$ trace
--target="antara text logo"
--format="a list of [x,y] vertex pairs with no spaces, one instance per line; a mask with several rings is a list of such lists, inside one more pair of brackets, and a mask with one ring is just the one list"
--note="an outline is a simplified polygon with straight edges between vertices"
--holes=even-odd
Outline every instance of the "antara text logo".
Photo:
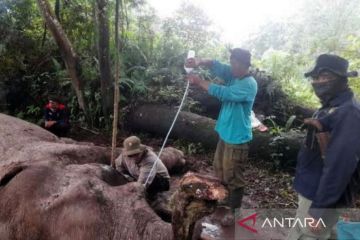
[[[326,225],[322,218],[320,218],[316,220],[312,218],[306,218],[300,219],[302,218],[288,217],[266,217],[265,219],[261,219],[262,223],[261,221],[258,225],[261,229],[266,228],[293,228],[298,227],[302,228],[311,227],[316,227],[320,226],[326,229]],[[255,228],[255,227],[257,220],[257,213],[248,216],[237,222],[239,226],[240,226],[249,231],[253,233],[258,233],[258,229]]]

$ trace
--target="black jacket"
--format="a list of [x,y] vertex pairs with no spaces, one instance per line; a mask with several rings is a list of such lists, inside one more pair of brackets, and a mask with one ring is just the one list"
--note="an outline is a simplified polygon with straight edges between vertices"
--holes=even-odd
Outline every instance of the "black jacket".
[[360,186],[360,170],[359,166],[360,146],[360,104],[355,100],[352,92],[349,90],[340,94],[327,105],[321,108],[316,112],[314,117],[320,121],[326,131],[330,132],[330,140],[325,152],[324,160],[321,156],[319,145],[315,137],[316,129],[309,126],[306,138],[298,156],[294,186],[296,191],[313,202],[309,212],[312,217],[319,218],[324,214],[324,208],[350,207],[354,203],[356,194],[359,190]]

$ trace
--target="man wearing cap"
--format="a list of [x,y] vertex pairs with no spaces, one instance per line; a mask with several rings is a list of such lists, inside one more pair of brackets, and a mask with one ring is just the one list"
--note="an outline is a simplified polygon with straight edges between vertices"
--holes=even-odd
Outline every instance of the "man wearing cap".
[[323,219],[325,224],[318,224],[302,228],[299,225],[292,229],[288,237],[289,240],[304,239],[329,239],[331,235],[331,229],[338,220],[339,213],[336,209],[354,206],[356,194],[360,188],[360,169],[358,164],[360,156],[360,104],[354,99],[354,95],[348,84],[348,61],[336,55],[324,54],[317,58],[315,67],[304,75],[311,78],[311,83],[315,93],[320,100],[322,105],[314,115],[312,119],[306,119],[305,123],[308,127],[306,138],[298,156],[294,185],[299,197],[297,217],[302,218],[310,218],[316,223]]
[[123,143],[123,151],[121,155],[115,160],[116,169],[125,176],[129,179],[136,179],[138,183],[144,184],[148,194],[148,197],[154,197],[156,193],[169,190],[169,183],[170,177],[167,169],[160,159],[158,159],[157,155],[152,151],[142,144],[139,138],[135,136],[132,136],[125,139]]
[[224,81],[223,85],[214,84],[204,80],[197,75],[193,74],[188,75],[187,79],[190,83],[198,86],[221,101],[221,109],[217,121],[215,130],[218,132],[219,138],[213,163],[216,176],[222,180],[227,185],[230,192],[227,205],[230,207],[229,212],[223,220],[223,225],[233,224],[235,209],[241,207],[245,183],[243,176],[244,168],[244,164],[247,160],[248,156],[248,144],[252,139],[251,116],[251,112],[257,91],[257,82],[249,73],[249,68],[251,64],[251,54],[246,50],[239,48],[231,49],[230,65],[223,64],[215,60],[192,59],[188,59],[185,65],[190,68],[202,66],[209,68],[212,74],[220,78]]
[[41,124],[44,128],[51,132],[60,137],[65,137],[70,128],[69,118],[68,113],[64,104],[61,104],[57,97],[50,97],[48,103],[45,107],[44,114],[44,123]]

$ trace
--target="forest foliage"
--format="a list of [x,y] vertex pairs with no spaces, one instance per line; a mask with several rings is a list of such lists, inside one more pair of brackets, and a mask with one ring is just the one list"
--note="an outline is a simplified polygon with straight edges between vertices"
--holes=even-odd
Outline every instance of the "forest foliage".
[[[196,50],[198,56],[218,59],[227,62],[229,55],[228,50],[234,46],[222,40],[221,33],[214,30],[213,24],[204,11],[188,2],[183,2],[179,9],[170,17],[163,19],[159,17],[154,9],[144,0],[121,0],[120,27],[120,43],[121,73],[118,81],[120,85],[120,113],[122,118],[132,105],[144,102],[178,103],[184,90],[184,79],[183,63],[188,49]],[[350,70],[360,70],[360,0],[338,0],[330,1],[318,0],[312,1],[304,0],[302,8],[291,18],[277,22],[268,22],[246,39],[241,47],[249,49],[253,55],[253,67],[263,70],[279,83],[286,94],[298,104],[312,108],[320,105],[312,91],[308,80],[303,77],[303,73],[313,66],[316,56],[322,53],[336,53],[350,60]],[[36,122],[41,118],[42,108],[51,94],[59,95],[69,107],[73,122],[85,123],[85,116],[79,107],[74,89],[61,52],[45,23],[36,0],[0,0],[0,111]],[[114,75],[115,49],[114,30],[115,16],[115,0],[48,0],[59,22],[77,54],[81,69],[82,87],[90,119],[87,124],[94,128],[107,128],[112,117],[111,113],[105,114],[104,101],[101,86],[102,71],[100,67],[102,63],[99,49],[103,28],[99,13],[104,14],[109,29],[109,37],[108,41],[110,72],[112,79]],[[354,78],[349,81],[356,94],[360,94],[360,78]],[[98,4],[103,4],[104,8],[100,9]]]

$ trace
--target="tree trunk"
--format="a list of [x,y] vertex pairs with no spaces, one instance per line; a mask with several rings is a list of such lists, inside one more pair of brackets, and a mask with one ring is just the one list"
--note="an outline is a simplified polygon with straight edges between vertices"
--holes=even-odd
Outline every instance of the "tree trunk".
[[[127,123],[132,130],[139,131],[143,131],[159,135],[165,137],[170,127],[176,113],[176,109],[162,105],[149,105],[151,104],[138,107],[135,111],[128,115]],[[193,142],[200,142],[207,147],[212,147],[216,146],[218,136],[214,130],[215,122],[213,119],[208,118],[189,112],[181,112],[175,124],[170,137],[187,139]]]
[[[255,131],[253,133],[253,140],[250,144],[250,157],[274,163],[274,167],[279,167],[285,169],[292,169],[295,165],[297,154],[305,133],[297,132],[289,132],[274,136],[269,133],[262,133]],[[207,148],[215,149],[218,141],[218,136],[214,129],[215,125],[215,120],[192,113],[186,112],[181,112],[175,125],[170,137],[175,138],[179,138],[187,140],[191,142],[200,143]],[[165,136],[177,111],[169,106],[159,105],[149,105],[138,106],[133,112],[128,115],[127,122],[128,127],[135,131],[139,131],[151,133],[160,136]]]
[[111,112],[112,112],[114,91],[113,84],[113,80],[111,72],[110,62],[109,45],[109,30],[108,15],[107,11],[108,7],[108,0],[97,0],[96,3],[97,12],[98,32],[98,51],[100,71],[100,76],[102,103],[102,108],[104,116],[107,121],[107,125],[109,125]]
[[119,88],[119,84],[118,82],[120,78],[120,62],[119,29],[119,9],[121,0],[116,0],[115,11],[115,46],[116,52],[115,57],[116,55],[115,64],[115,76],[114,87],[115,85],[114,91],[115,89],[114,96],[114,114],[112,130],[112,147],[111,166],[115,168],[115,151],[117,143],[118,126],[119,110],[119,101],[120,97]]
[[76,93],[76,94],[80,108],[85,112],[85,115],[87,115],[87,107],[86,105],[82,87],[82,80],[80,76],[81,69],[78,58],[73,48],[71,43],[67,37],[61,25],[57,19],[50,6],[48,0],[37,0],[39,7],[47,26],[51,33],[58,46],[64,61],[72,82],[72,85]]

